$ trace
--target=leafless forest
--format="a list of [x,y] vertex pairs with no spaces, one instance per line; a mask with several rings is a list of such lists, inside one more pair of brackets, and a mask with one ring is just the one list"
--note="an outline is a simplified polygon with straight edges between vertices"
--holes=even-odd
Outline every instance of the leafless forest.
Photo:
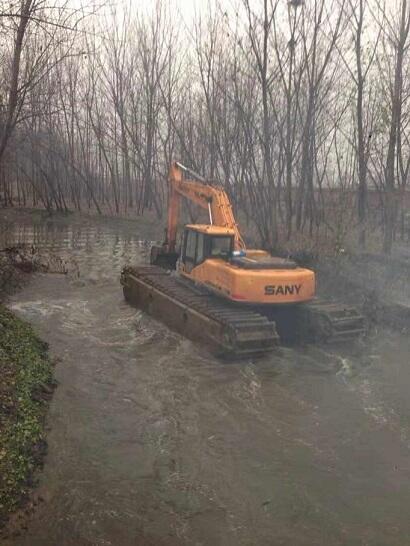
[[410,161],[410,100],[409,57],[410,4],[409,0],[238,0],[237,4],[221,1],[186,22],[165,0],[148,9],[142,5],[122,6],[57,4],[52,0],[13,0],[1,3],[0,20],[1,87],[0,92],[0,198],[3,206],[38,206],[56,210],[76,210],[115,214],[165,214],[167,198],[166,174],[172,157],[217,182],[224,184],[241,215],[252,225],[264,245],[271,248],[301,233],[311,236],[326,231],[342,242],[347,232],[353,233],[357,245],[364,249],[376,232],[380,234],[380,245],[389,254],[395,241],[408,237],[410,226],[408,188]]

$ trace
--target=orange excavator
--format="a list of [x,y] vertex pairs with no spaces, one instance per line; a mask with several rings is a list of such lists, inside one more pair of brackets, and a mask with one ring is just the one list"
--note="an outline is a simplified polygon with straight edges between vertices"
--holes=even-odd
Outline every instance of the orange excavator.
[[[168,213],[168,225],[164,243],[160,246],[153,246],[151,252],[151,266],[124,267],[121,277],[125,298],[188,337],[205,343],[219,353],[236,356],[245,356],[263,353],[272,350],[280,338],[285,341],[303,340],[337,341],[359,337],[364,331],[364,319],[356,308],[338,303],[321,301],[315,298],[315,272],[298,266],[294,261],[272,256],[267,251],[247,249],[234,216],[230,201],[224,189],[210,184],[195,172],[176,162],[171,165],[169,176],[170,191]],[[183,197],[205,210],[209,218],[209,224],[188,224],[184,226],[180,247],[177,249],[177,233],[181,204]]]

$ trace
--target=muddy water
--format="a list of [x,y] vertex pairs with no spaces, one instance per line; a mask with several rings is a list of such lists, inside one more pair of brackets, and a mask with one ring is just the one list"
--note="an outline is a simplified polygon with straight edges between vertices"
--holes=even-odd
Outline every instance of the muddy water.
[[252,545],[410,545],[410,343],[407,338],[379,332],[366,346],[350,347],[338,352],[318,348],[286,349],[258,361],[222,363],[124,302],[119,284],[119,271],[125,262],[144,262],[147,258],[146,237],[154,232],[130,223],[53,221],[38,226],[13,224],[2,237],[9,242],[36,242],[77,260],[80,276],[37,275],[11,302],[11,307],[34,325],[59,359],[55,372],[59,383],[49,413],[48,455],[38,490],[43,500],[28,523],[26,533],[12,540],[14,546],[110,545],[114,546],[165,545],[229,546]]

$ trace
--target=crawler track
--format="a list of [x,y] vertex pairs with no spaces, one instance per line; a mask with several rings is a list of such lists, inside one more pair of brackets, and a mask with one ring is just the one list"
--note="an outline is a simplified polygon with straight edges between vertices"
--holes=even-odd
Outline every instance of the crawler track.
[[265,316],[251,309],[239,308],[234,304],[198,290],[193,286],[167,271],[156,266],[127,267],[122,271],[121,280],[126,300],[136,305],[167,324],[171,328],[196,341],[201,341],[210,347],[214,352],[227,356],[241,357],[257,355],[271,351],[277,345],[279,340],[274,323]]

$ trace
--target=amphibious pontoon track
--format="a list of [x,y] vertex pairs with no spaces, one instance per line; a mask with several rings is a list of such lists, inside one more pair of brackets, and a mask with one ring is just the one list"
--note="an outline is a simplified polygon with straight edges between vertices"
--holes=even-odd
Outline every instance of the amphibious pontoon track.
[[159,267],[153,266],[124,267],[121,277],[125,299],[145,310],[152,316],[159,319],[175,330],[190,338],[205,343],[216,352],[228,356],[250,356],[271,351],[278,343],[279,338],[276,332],[275,324],[263,315],[250,309],[242,308],[211,294],[196,289],[194,285]]
[[196,341],[204,342],[218,353],[234,356],[245,356],[265,353],[271,351],[279,342],[279,338],[285,342],[318,342],[333,343],[357,339],[365,333],[365,319],[355,307],[337,302],[329,302],[317,299],[311,302],[289,306],[246,306],[225,300],[163,268],[152,266],[124,267],[121,278],[126,299],[175,330]]

